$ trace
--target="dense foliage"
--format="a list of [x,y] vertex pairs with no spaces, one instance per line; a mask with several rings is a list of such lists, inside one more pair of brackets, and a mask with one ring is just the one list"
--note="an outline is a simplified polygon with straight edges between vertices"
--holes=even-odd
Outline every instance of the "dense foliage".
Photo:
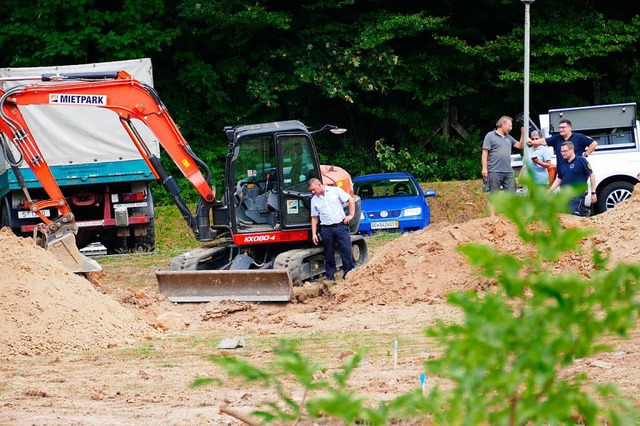
[[[412,164],[424,163],[424,167],[413,169],[421,180],[477,178],[480,171],[480,142],[501,114],[515,116],[522,111],[523,39],[524,7],[519,0],[486,0],[463,3],[451,1],[315,0],[302,2],[251,0],[82,0],[25,2],[6,0],[0,4],[0,43],[5,67],[57,65],[149,57],[153,60],[156,86],[188,140],[214,171],[214,179],[220,183],[225,144],[222,126],[295,118],[315,129],[328,122],[350,129],[344,138],[319,140],[323,160],[347,167],[354,174],[385,170],[374,148],[377,140],[410,156]],[[531,113],[538,114],[550,108],[636,100],[640,91],[636,53],[640,34],[640,3],[596,0],[559,1],[537,0],[531,8]]]

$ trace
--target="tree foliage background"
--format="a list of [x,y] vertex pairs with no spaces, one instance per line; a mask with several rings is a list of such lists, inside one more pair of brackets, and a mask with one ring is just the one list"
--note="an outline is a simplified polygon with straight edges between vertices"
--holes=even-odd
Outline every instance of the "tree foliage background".
[[[317,140],[322,161],[342,165],[354,175],[409,165],[422,181],[477,178],[480,171],[480,147],[482,139],[501,115],[517,116],[523,109],[523,45],[524,7],[520,0],[441,1],[343,0],[136,0],[108,1],[101,0],[33,1],[4,0],[0,5],[0,46],[4,67],[63,65],[151,57],[156,87],[188,141],[214,171],[214,179],[221,181],[226,143],[222,130],[224,126],[297,118],[315,130],[328,122],[350,130],[344,137]],[[640,82],[637,51],[640,37],[640,3],[617,0],[536,0],[531,7],[531,117],[550,109],[603,103],[637,101],[640,94]],[[395,153],[394,161],[383,161],[375,146],[385,146],[384,159],[389,160],[389,152]],[[457,124],[466,138],[448,124]]]

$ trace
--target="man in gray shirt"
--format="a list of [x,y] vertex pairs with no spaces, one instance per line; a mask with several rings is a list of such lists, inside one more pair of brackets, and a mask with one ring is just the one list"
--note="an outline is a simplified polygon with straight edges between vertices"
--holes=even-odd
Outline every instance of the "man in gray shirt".
[[[507,116],[502,116],[496,123],[496,129],[488,133],[485,137],[482,148],[482,175],[490,192],[498,191],[501,187],[509,191],[515,191],[515,179],[513,170],[511,166],[511,157],[512,148],[522,149],[524,145],[523,142],[523,135],[522,133],[518,142],[508,134],[512,129],[512,118]],[[490,216],[494,215],[493,205],[489,204]]]

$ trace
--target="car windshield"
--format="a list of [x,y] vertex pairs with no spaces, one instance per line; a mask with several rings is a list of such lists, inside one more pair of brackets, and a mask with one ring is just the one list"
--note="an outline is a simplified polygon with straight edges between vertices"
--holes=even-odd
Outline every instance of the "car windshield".
[[389,197],[412,196],[417,196],[418,192],[413,180],[406,178],[388,178],[384,179],[364,180],[362,181],[354,182],[354,192],[363,199]]

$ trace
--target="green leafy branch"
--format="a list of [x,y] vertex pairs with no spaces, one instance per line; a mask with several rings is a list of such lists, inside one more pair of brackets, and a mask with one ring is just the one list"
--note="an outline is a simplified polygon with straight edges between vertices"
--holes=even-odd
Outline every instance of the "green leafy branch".
[[520,258],[510,253],[501,253],[495,248],[479,244],[470,244],[459,248],[483,276],[496,279],[497,288],[484,294],[470,293],[451,294],[447,300],[464,311],[464,324],[443,325],[429,331],[429,335],[438,339],[446,349],[442,358],[427,362],[427,371],[452,380],[455,385],[442,401],[441,410],[436,417],[448,424],[565,424],[580,421],[592,424],[605,420],[617,425],[630,420],[623,415],[626,405],[611,397],[619,394],[613,386],[600,386],[596,390],[601,400],[592,397],[584,388],[588,379],[583,375],[565,377],[562,371],[576,360],[609,349],[598,341],[609,334],[624,336],[635,325],[640,308],[636,289],[640,275],[640,265],[620,264],[606,271],[607,261],[596,251],[591,257],[596,270],[590,278],[573,272],[554,275],[550,272],[548,262],[557,260],[564,251],[577,248],[578,243],[593,231],[579,228],[562,228],[557,216],[565,211],[569,200],[583,190],[578,188],[550,196],[544,187],[537,187],[527,180],[529,189],[528,202],[515,195],[501,194],[491,198],[497,209],[514,223],[522,240],[535,246],[536,250],[532,257]]
[[[266,404],[269,409],[253,411],[251,414],[265,423],[293,421],[299,421],[305,417],[314,418],[328,417],[338,419],[349,425],[357,420],[363,420],[372,425],[385,425],[386,413],[390,410],[398,410],[398,404],[388,408],[383,406],[379,410],[368,407],[365,399],[357,396],[355,391],[348,388],[348,379],[361,360],[363,355],[357,353],[347,358],[341,368],[330,375],[331,380],[320,380],[315,378],[326,371],[324,368],[301,355],[294,342],[283,340],[274,351],[274,360],[268,369],[260,369],[242,360],[231,357],[211,357],[212,361],[222,367],[230,377],[243,378],[245,383],[255,383],[274,389],[279,398],[280,404],[272,402]],[[285,381],[291,378],[304,389],[303,397],[297,402],[286,390]],[[198,386],[214,383],[214,379],[206,378],[195,381],[192,386]]]

